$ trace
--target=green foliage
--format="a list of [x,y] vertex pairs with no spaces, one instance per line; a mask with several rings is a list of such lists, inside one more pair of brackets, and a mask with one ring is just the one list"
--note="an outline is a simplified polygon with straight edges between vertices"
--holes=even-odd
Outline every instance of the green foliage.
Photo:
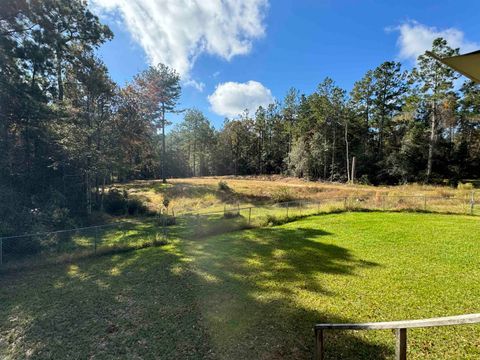
[[[97,48],[113,37],[111,30],[94,15],[85,1],[75,0],[18,1],[6,0],[0,6],[2,17],[0,24],[0,162],[0,198],[0,235],[61,228],[88,219],[94,210],[104,209],[111,214],[147,214],[148,210],[138,200],[122,198],[121,194],[108,194],[103,190],[114,183],[140,179],[216,175],[286,174],[313,180],[349,181],[352,168],[352,157],[356,157],[356,179],[367,179],[374,184],[391,184],[421,181],[475,179],[480,172],[480,130],[477,123],[480,115],[480,85],[467,82],[455,93],[453,83],[457,77],[452,70],[422,54],[413,72],[406,73],[396,61],[386,61],[368,72],[354,86],[350,96],[330,78],[323,79],[312,94],[301,94],[297,89],[291,88],[282,100],[226,120],[223,127],[217,131],[203,113],[195,109],[186,110],[184,120],[166,135],[167,113],[176,113],[181,90],[179,73],[163,64],[152,66],[138,74],[131,83],[121,87],[113,82],[104,63],[97,56]],[[435,39],[431,50],[441,57],[458,54],[444,39]],[[273,196],[277,202],[292,199],[281,191]],[[230,190],[219,184],[219,190],[225,192]]]
[[168,209],[170,203],[170,199],[168,197],[164,197],[162,201],[162,205],[167,209]]
[[125,215],[127,212],[127,196],[122,192],[118,190],[113,188],[108,191],[104,198],[104,206],[106,212],[112,215]]
[[462,190],[473,190],[475,188],[474,184],[470,182],[464,183],[459,182],[457,186],[457,189]]
[[285,186],[283,186],[275,189],[271,194],[271,199],[276,203],[288,202],[294,200],[289,188]]
[[231,189],[226,181],[221,180],[218,184],[218,188],[220,191],[229,192],[231,191]]
[[116,216],[125,215],[155,215],[155,213],[150,212],[143,202],[137,198],[129,198],[127,192],[112,188],[105,194],[104,199],[104,206],[105,210],[108,214]]
[[148,209],[140,199],[134,198],[130,198],[129,200],[128,198],[126,205],[127,211],[129,215],[156,215],[153,213],[149,213]]

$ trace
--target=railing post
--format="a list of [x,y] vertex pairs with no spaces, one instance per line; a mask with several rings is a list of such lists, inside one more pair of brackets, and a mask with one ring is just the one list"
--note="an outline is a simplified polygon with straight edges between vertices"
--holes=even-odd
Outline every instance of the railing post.
[[315,329],[315,360],[323,360],[324,358],[324,341],[323,330],[321,329]]
[[407,329],[405,328],[395,329],[396,335],[395,360],[406,360],[407,358]]

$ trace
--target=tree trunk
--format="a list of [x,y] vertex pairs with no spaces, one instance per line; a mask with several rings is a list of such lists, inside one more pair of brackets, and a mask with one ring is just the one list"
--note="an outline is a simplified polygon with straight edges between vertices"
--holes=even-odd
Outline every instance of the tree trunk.
[[196,145],[196,136],[194,133],[193,153],[193,177],[196,177]]
[[165,165],[166,155],[165,134],[165,107],[166,106],[162,105],[162,117],[161,121],[162,133],[162,152],[161,167],[161,171],[162,183],[166,183]]
[[429,182],[431,180],[432,166],[433,155],[435,142],[436,124],[436,103],[437,102],[433,101],[432,108],[432,112],[431,127],[430,132],[429,147],[428,152],[427,167],[426,182]]
[[58,91],[58,101],[62,101],[64,97],[64,92],[62,76],[62,68],[60,51],[58,47],[57,46],[56,53],[56,72]]
[[335,165],[335,161],[336,143],[336,127],[334,122],[333,124],[333,130],[332,149],[332,153],[331,168],[330,181],[334,182],[333,181],[334,177]]
[[326,180],[327,176],[327,138],[325,133],[324,138],[323,156],[323,180]]
[[347,177],[347,181],[349,184],[351,180],[350,175],[350,170],[349,151],[348,132],[348,122],[346,118],[345,121],[345,139],[346,165]]

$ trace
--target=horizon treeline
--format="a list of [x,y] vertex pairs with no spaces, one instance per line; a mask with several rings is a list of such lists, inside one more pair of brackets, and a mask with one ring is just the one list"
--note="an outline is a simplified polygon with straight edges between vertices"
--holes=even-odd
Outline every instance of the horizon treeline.
[[[215,130],[205,115],[195,109],[187,110],[183,120],[166,136],[168,145],[165,160],[168,164],[169,175],[175,177],[222,175],[282,174],[315,180],[352,182],[352,170],[356,181],[368,184],[400,184],[415,182],[455,185],[460,181],[479,178],[480,172],[480,85],[467,80],[461,83],[454,71],[425,55],[421,55],[412,71],[404,70],[400,62],[388,61],[369,71],[355,83],[350,93],[338,86],[331,78],[324,79],[312,94],[304,94],[292,87],[282,100],[257,109],[254,114],[246,110],[236,118],[225,120],[222,128]],[[450,48],[445,39],[437,38],[432,45],[432,51],[441,56],[459,55],[459,49]],[[353,157],[356,165],[353,170]]]
[[[283,100],[224,121],[222,128],[215,129],[207,117],[197,109],[183,110],[183,120],[166,132],[168,113],[180,112],[180,78],[176,71],[162,64],[150,67],[124,86],[117,85],[110,77],[104,63],[95,54],[99,46],[112,38],[114,34],[89,10],[85,1],[47,0],[4,0],[0,5],[0,223],[0,235],[19,233],[26,230],[68,226],[73,219],[103,209],[105,188],[112,183],[141,179],[219,175],[281,174],[325,181],[351,181],[353,157],[355,160],[355,180],[362,183],[381,184],[399,184],[408,182],[451,183],[479,177],[480,171],[480,85],[467,81],[462,83],[451,69],[424,55],[420,56],[414,69],[407,71],[397,61],[387,61],[366,73],[348,93],[329,78],[321,81],[313,93],[305,95],[292,87]],[[459,53],[459,49],[451,49],[444,39],[435,39],[431,50],[439,56],[451,56]]]

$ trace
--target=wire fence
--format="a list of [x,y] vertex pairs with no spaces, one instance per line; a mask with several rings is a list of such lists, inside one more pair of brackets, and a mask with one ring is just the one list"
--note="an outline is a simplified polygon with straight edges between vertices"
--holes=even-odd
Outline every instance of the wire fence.
[[279,224],[307,216],[318,214],[347,211],[407,211],[455,214],[480,215],[480,204],[474,192],[464,197],[456,197],[412,195],[408,196],[400,195],[376,195],[332,197],[315,200],[301,200],[252,206],[244,206],[240,204],[225,206],[223,210],[211,211],[202,210],[183,214],[179,217],[179,221],[187,231],[188,237],[202,237],[250,227],[259,227]]
[[457,214],[480,215],[480,200],[475,192],[462,197],[410,195],[378,195],[332,197],[315,200],[301,200],[253,206],[249,205],[233,204],[224,205],[223,209],[212,211],[208,209],[180,214],[176,216],[163,214],[153,218],[132,218],[124,221],[103,225],[48,232],[4,237],[0,237],[0,269],[21,264],[28,266],[34,262],[42,262],[52,259],[56,261],[81,256],[88,256],[122,250],[139,248],[166,243],[169,238],[198,238],[253,227],[259,227],[278,224],[309,215],[346,211],[414,211]]

